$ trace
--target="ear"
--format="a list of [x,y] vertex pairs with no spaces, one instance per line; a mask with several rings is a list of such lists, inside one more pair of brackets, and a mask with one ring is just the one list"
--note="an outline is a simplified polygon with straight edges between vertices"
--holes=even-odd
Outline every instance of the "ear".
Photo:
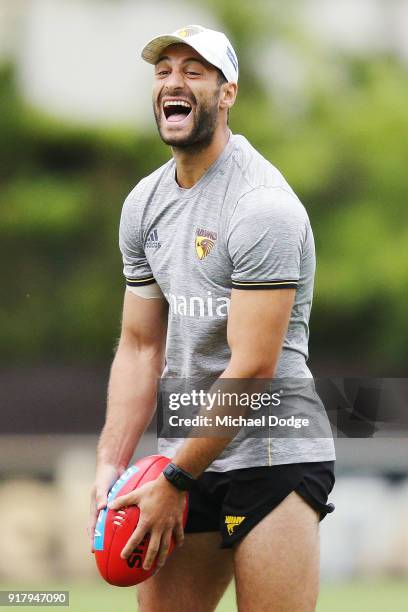
[[220,101],[220,109],[225,109],[229,110],[235,102],[238,90],[238,85],[235,83],[225,83],[221,86]]

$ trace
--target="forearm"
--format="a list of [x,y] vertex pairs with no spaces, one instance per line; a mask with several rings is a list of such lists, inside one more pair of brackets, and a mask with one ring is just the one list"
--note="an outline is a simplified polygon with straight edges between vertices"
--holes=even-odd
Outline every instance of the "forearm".
[[233,436],[226,438],[188,438],[175,456],[172,461],[178,466],[196,478],[219,456],[233,438]]
[[[188,438],[173,458],[174,463],[195,477],[197,477],[215,460],[235,437],[240,429],[239,427],[229,428],[226,437],[220,437],[218,433],[211,437],[202,437]],[[255,386],[257,391],[259,391],[259,385],[254,379],[269,379],[273,377],[273,373],[275,369],[275,363],[271,364],[267,367],[262,366],[249,369],[236,362],[230,362],[226,369],[209,391],[210,393],[216,391],[221,385],[224,391],[241,393],[244,391],[250,392]],[[212,410],[213,417],[221,408],[216,405]],[[230,414],[235,408],[232,405],[228,410]],[[242,382],[238,386],[236,382],[238,379]],[[225,411],[225,406],[221,410]]]
[[110,464],[120,468],[126,468],[140,439],[152,418],[156,407],[157,380],[160,376],[163,366],[163,358],[160,352],[154,349],[135,347],[131,342],[121,341],[112,364],[108,387],[107,411],[105,424],[100,437],[97,453],[97,464]]

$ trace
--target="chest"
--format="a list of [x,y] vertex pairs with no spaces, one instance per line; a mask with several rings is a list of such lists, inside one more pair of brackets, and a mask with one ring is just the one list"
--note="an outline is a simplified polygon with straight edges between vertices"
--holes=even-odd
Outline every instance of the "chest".
[[192,201],[174,200],[166,203],[165,207],[157,206],[145,216],[142,233],[146,258],[157,281],[165,293],[188,295],[195,295],[213,291],[220,295],[230,295],[232,264],[228,251],[226,235],[228,222],[225,201],[212,198],[210,202],[206,197],[205,202],[198,199]]

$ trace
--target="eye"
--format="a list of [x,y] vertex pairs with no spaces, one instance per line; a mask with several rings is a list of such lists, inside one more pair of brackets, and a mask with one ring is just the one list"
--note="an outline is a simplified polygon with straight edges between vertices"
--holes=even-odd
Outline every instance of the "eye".
[[161,69],[163,70],[156,71],[156,76],[167,76],[165,75],[169,74],[169,70]]
[[194,76],[200,76],[200,73],[192,71],[186,71],[186,74]]

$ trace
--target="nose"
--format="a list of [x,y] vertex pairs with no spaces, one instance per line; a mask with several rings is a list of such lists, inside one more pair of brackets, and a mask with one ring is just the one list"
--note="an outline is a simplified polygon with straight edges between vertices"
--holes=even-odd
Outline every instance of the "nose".
[[166,87],[169,89],[179,89],[183,88],[184,84],[183,76],[182,72],[178,69],[177,68],[173,68],[168,76],[167,75],[166,82]]

